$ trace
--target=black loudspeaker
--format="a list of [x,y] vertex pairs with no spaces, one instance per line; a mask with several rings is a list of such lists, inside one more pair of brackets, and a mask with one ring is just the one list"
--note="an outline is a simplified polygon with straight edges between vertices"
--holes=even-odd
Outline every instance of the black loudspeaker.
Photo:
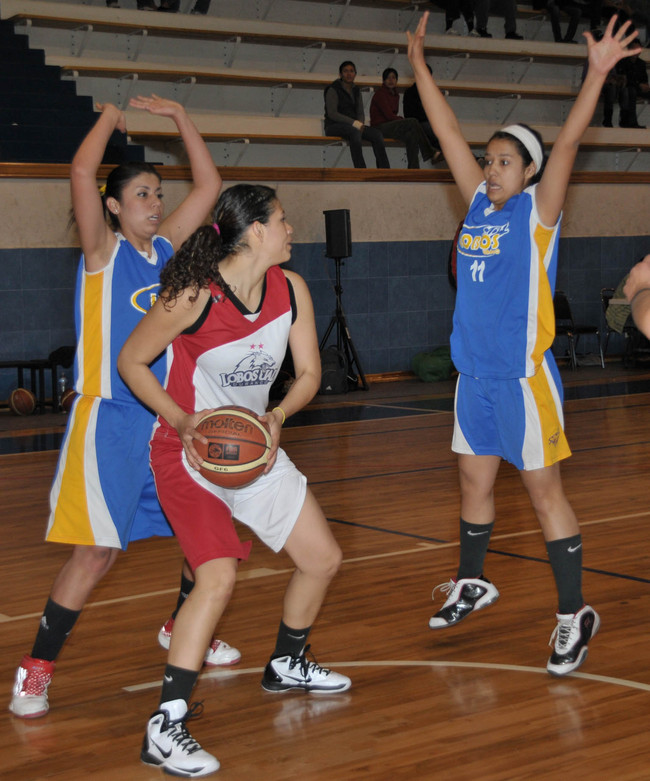
[[349,210],[346,209],[324,210],[326,235],[326,257],[333,259],[338,259],[350,257],[352,253],[351,243],[350,214]]

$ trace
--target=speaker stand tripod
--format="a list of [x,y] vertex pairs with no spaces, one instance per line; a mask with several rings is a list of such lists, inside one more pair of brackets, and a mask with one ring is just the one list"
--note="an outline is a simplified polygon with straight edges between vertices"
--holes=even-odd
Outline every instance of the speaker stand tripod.
[[332,331],[336,326],[336,343],[337,349],[345,354],[348,368],[351,372],[355,367],[362,390],[370,390],[355,347],[353,343],[342,306],[342,289],[340,279],[342,258],[333,258],[335,263],[336,279],[335,287],[336,303],[336,310],[320,343],[319,350],[323,350]]

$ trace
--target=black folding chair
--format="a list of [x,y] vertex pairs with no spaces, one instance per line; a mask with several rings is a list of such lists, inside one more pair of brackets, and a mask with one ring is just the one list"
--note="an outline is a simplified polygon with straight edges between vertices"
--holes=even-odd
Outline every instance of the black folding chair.
[[592,335],[596,337],[598,345],[601,367],[604,368],[604,357],[600,337],[600,329],[598,325],[579,324],[574,321],[567,295],[562,291],[556,291],[554,297],[556,336],[566,337],[568,342],[568,349],[571,368],[575,370],[578,366],[577,349],[580,336]]

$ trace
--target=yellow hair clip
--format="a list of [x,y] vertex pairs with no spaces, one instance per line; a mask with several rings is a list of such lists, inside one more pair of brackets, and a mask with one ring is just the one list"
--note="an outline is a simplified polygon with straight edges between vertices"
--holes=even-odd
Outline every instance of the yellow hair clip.
[[106,192],[106,186],[105,184],[100,187],[99,188],[99,193],[101,197],[105,197],[104,196]]

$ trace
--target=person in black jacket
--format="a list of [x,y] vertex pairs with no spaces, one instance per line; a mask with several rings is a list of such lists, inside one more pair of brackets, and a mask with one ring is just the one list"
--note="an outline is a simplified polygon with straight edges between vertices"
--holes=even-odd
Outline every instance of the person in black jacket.
[[325,89],[325,115],[324,126],[325,134],[329,136],[338,136],[349,142],[353,166],[357,168],[366,168],[362,150],[362,140],[367,140],[373,145],[377,168],[390,168],[382,134],[379,129],[366,126],[364,111],[360,88],[354,85],[357,69],[352,61],[344,61],[339,68],[340,77]]
[[[403,96],[403,112],[405,118],[413,118],[418,120],[435,152],[433,159],[434,163],[439,161],[442,157],[439,141],[435,135],[428,120],[421,101],[416,82],[406,89]],[[432,75],[432,68],[427,64],[426,66]]]

